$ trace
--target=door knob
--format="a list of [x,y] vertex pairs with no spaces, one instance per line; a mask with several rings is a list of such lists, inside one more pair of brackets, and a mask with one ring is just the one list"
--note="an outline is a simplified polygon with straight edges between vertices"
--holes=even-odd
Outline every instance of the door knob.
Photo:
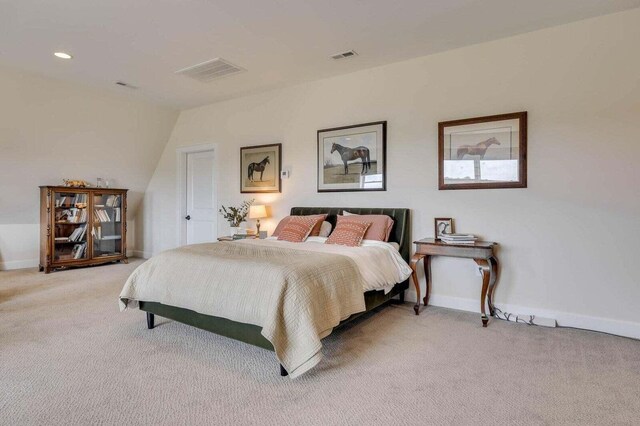
[[189,216],[188,214],[185,218],[186,220],[190,220],[191,218],[190,214]]

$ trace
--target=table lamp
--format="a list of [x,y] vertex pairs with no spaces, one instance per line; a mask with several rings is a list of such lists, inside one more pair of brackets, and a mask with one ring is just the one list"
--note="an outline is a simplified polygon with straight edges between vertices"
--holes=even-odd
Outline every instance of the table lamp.
[[261,233],[260,232],[260,218],[264,218],[268,217],[266,210],[266,207],[263,205],[251,205],[249,211],[249,218],[252,219],[257,219],[257,234]]

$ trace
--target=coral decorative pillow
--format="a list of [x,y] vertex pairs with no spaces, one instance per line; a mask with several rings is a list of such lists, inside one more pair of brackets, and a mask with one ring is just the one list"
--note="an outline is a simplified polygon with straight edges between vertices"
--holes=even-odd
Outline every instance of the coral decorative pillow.
[[280,221],[272,234],[273,237],[278,237],[286,225],[287,225],[291,218],[298,217],[307,217],[316,218],[317,222],[314,226],[309,236],[319,236],[322,223],[326,218],[328,216],[325,214],[320,214],[318,215],[294,216],[287,216]]
[[349,246],[359,246],[367,230],[371,225],[371,223],[354,220],[345,220],[341,221],[339,220],[334,230],[325,243],[328,244],[333,244]]
[[310,216],[292,216],[279,234],[277,239],[292,242],[303,242],[311,232],[318,220],[317,218]]
[[341,220],[357,220],[372,223],[365,235],[363,239],[368,240],[374,240],[388,242],[394,222],[392,218],[386,215],[360,215],[354,214],[344,211],[344,216],[338,216],[338,223]]

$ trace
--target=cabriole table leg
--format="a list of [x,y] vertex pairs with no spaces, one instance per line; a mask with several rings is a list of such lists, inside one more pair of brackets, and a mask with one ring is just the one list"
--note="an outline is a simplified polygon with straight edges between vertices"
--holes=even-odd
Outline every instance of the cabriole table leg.
[[482,282],[481,301],[480,299],[481,307],[482,318],[483,327],[487,327],[488,322],[488,318],[485,312],[486,297],[488,292],[489,284],[491,276],[491,268],[488,259],[473,259],[479,267],[482,274]]
[[490,280],[489,284],[488,295],[488,299],[489,311],[491,316],[495,316],[495,311],[493,301],[494,303],[494,293],[497,279],[498,275],[498,259],[494,256],[489,259],[491,266]]
[[414,309],[415,315],[419,315],[420,303],[420,286],[418,281],[417,272],[417,263],[426,256],[418,253],[415,253],[412,257],[410,263],[410,267],[412,270],[412,279],[415,287],[417,300],[415,306],[414,304]]

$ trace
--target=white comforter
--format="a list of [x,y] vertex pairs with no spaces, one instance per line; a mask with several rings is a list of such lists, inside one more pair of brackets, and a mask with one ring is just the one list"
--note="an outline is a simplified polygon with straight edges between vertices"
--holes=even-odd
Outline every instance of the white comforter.
[[[363,291],[378,290],[384,290],[387,294],[395,284],[402,282],[410,276],[412,271],[399,253],[396,244],[364,239],[360,247],[351,247],[323,243],[328,239],[323,237],[309,237],[304,243],[292,243],[284,241],[279,241],[274,237],[269,237],[265,241],[271,241],[274,245],[301,250],[339,254],[347,256],[354,260],[363,278],[364,284]],[[251,244],[253,240],[242,240],[243,243]]]
[[329,334],[340,321],[365,309],[364,291],[387,290],[410,275],[410,269],[391,244],[376,242],[366,242],[360,247],[348,247],[324,244],[322,238],[312,238],[305,243],[292,243],[274,240],[246,240],[229,243],[211,243],[186,246],[160,253],[137,268],[128,279],[120,295],[120,308],[136,307],[139,301],[156,302],[262,327],[261,333],[273,346],[280,362],[289,371],[291,378],[299,376],[317,364],[321,358],[321,339]]

